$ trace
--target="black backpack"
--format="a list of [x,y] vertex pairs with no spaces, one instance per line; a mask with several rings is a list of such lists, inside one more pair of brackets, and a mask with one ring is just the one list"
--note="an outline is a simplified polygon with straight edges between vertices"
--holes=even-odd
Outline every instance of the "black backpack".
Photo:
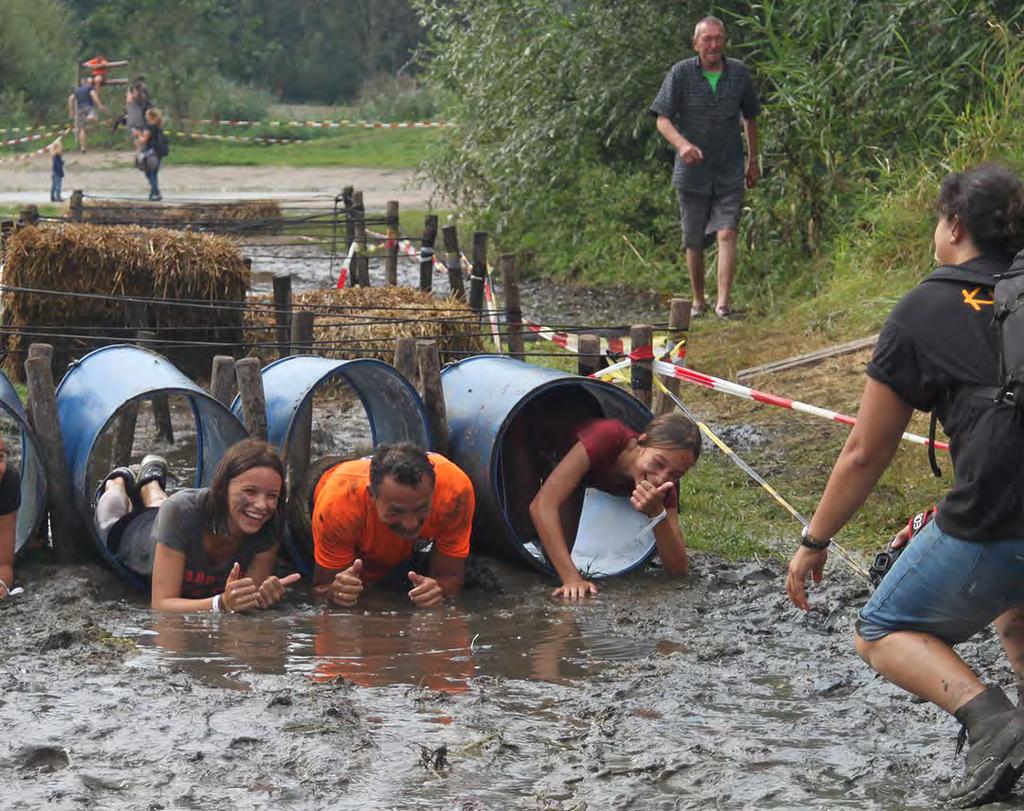
[[168,156],[170,149],[168,136],[162,129],[158,129],[156,141],[154,148],[157,155],[161,158]]
[[[994,275],[976,273],[960,267],[941,266],[928,276],[926,281],[936,280],[973,283],[987,287],[994,286],[993,301],[993,327],[998,335],[998,345],[1000,377],[998,386],[977,387],[975,394],[990,401],[996,406],[1006,405],[1014,407],[1024,414],[1024,252],[1021,252],[1006,272]],[[938,415],[933,409],[929,432],[929,460],[933,473],[937,476],[942,475],[935,458],[934,443]]]

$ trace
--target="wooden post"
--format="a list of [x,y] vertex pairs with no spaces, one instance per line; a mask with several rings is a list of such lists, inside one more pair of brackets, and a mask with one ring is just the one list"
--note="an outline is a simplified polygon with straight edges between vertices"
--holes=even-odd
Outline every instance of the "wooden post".
[[292,278],[290,273],[279,273],[274,275],[273,280],[274,315],[276,331],[276,339],[279,357],[282,358],[292,354],[290,345],[292,294]]
[[352,258],[350,265],[350,274],[353,286],[370,287],[369,268],[369,257],[364,255],[357,255]]
[[[50,365],[51,373],[51,378],[55,377],[53,374],[52,360],[53,354],[53,348],[51,344],[35,343],[31,343],[26,354],[26,359],[40,357],[45,358]],[[36,431],[31,410],[30,409],[27,414],[30,427]]]
[[314,338],[314,313],[308,310],[298,310],[293,315],[291,327],[291,338],[292,354],[312,354]]
[[69,199],[69,209],[71,220],[75,222],[82,222],[84,219],[83,205],[84,197],[84,191],[75,189]]
[[424,222],[424,230],[421,243],[420,278],[420,289],[428,292],[432,290],[434,250],[438,226],[438,217],[434,215],[426,215]]
[[[691,301],[683,298],[672,298],[670,304],[670,310],[668,326],[668,341],[670,350],[685,338],[689,327]],[[655,413],[659,415],[669,413],[677,406],[659,389],[657,395]],[[672,394],[678,396],[680,385],[679,379],[662,377],[661,381]],[[675,363],[675,359],[669,361]]]
[[442,227],[443,240],[446,253],[446,266],[448,273],[450,288],[455,297],[462,301],[466,301],[466,296],[461,263],[457,231],[457,227],[452,225]]
[[355,233],[355,240],[357,244],[357,253],[361,256],[367,256],[367,241],[365,211],[362,191],[355,191],[353,194],[353,213]]
[[484,285],[487,274],[486,260],[488,239],[487,232],[478,231],[473,234],[472,267],[470,279],[469,305],[477,315],[481,315],[484,307]]
[[[631,386],[632,394],[646,406],[650,409],[652,402],[652,379],[653,359],[649,357],[641,360],[633,360],[631,367]],[[652,346],[653,329],[652,325],[633,325],[630,330],[631,348],[632,353],[644,350],[650,350]]]
[[139,406],[137,400],[133,400],[122,406],[119,410],[114,428],[111,456],[111,467],[125,466],[131,463]]
[[435,340],[421,340],[416,342],[416,355],[418,368],[423,390],[423,399],[427,414],[433,440],[432,449],[441,454],[447,456],[449,451],[448,428],[445,403],[441,381],[439,351]]
[[19,214],[19,222],[24,225],[35,225],[39,219],[39,215],[38,206],[31,204],[22,209]]
[[[312,397],[309,402],[302,408],[296,416],[288,448],[289,482],[294,483],[303,479],[309,467],[311,454],[312,414]],[[314,313],[307,310],[301,310],[294,313],[292,324],[291,343],[295,353],[311,354],[313,350],[314,330]]]
[[522,327],[522,315],[519,282],[519,272],[515,254],[504,254],[499,259],[499,267],[501,271],[506,314],[507,338],[510,356],[522,360],[524,356],[524,345]]
[[76,557],[75,546],[78,533],[76,525],[75,505],[70,476],[67,468],[55,397],[55,390],[50,360],[43,355],[26,358],[25,364],[28,398],[28,406],[40,450],[48,488],[48,505],[54,553],[58,563],[72,562]]
[[0,222],[0,257],[2,254],[14,229],[14,220],[10,219],[5,219]]
[[210,383],[210,392],[213,397],[224,405],[230,408],[233,400],[236,387],[235,374],[235,361],[233,357],[224,355],[217,355],[213,359]]
[[355,240],[355,227],[352,208],[353,204],[354,188],[350,185],[344,187],[342,191],[342,200],[344,207],[346,234],[346,254],[351,245]]
[[386,218],[388,242],[385,257],[385,269],[386,283],[393,286],[398,284],[397,275],[398,245],[399,235],[399,203],[395,201],[388,201],[386,211]]
[[416,339],[411,337],[398,337],[395,342],[395,350],[393,364],[397,371],[401,374],[418,390],[420,389],[418,366],[416,351]]
[[[169,444],[173,444],[174,436],[168,397],[164,394],[157,394],[150,398],[156,430],[157,438]],[[150,347],[156,336],[154,332],[146,330],[137,330],[137,337],[139,345],[143,347]]]
[[266,404],[259,358],[247,357],[235,362],[235,370],[242,408],[244,424],[251,438],[267,440],[267,425]]
[[581,376],[588,376],[603,368],[600,337],[590,334],[579,335],[578,372]]

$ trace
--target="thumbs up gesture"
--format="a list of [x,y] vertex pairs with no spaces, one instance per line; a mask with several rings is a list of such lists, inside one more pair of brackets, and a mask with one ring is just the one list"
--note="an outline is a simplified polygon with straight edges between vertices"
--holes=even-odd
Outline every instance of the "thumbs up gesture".
[[257,603],[259,608],[267,608],[277,603],[283,598],[286,588],[301,579],[301,574],[293,573],[281,578],[270,575],[260,585],[257,592]]
[[343,607],[353,607],[357,602],[363,588],[362,577],[363,561],[357,558],[347,569],[336,574],[330,588],[330,597],[332,601]]
[[256,607],[258,603],[257,590],[252,579],[248,577],[242,578],[240,564],[235,562],[228,576],[224,592],[222,596],[222,605],[230,612],[243,612]]
[[652,518],[658,515],[664,508],[664,499],[674,486],[672,482],[665,482],[655,487],[650,481],[642,480],[637,483],[630,500],[633,508]]
[[443,604],[444,593],[436,579],[422,575],[414,571],[408,571],[408,577],[414,587],[408,592],[408,596],[417,607],[425,608],[437,606]]

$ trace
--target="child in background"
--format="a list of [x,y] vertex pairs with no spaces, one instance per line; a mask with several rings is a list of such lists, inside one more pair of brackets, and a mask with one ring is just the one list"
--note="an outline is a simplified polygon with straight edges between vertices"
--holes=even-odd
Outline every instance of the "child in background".
[[52,144],[50,149],[52,156],[51,183],[50,202],[62,202],[62,193],[61,188],[64,175],[64,161],[62,155],[62,142],[58,139]]

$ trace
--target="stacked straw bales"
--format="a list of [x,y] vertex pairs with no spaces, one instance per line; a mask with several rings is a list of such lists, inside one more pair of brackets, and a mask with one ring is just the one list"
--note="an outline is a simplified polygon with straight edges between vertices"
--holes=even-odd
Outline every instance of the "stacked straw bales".
[[238,201],[221,203],[196,203],[176,205],[166,205],[136,201],[90,199],[85,200],[81,210],[82,221],[98,224],[135,224],[150,227],[163,227],[219,233],[277,233],[281,231],[283,219],[282,209],[278,201],[266,200]]
[[[23,365],[29,344],[37,342],[53,343],[58,369],[74,358],[103,345],[135,338],[126,316],[126,304],[115,296],[197,301],[201,306],[148,305],[145,327],[156,332],[155,349],[190,374],[207,374],[213,354],[230,353],[241,339],[242,315],[238,302],[244,301],[251,277],[235,243],[227,237],[134,226],[100,227],[78,223],[50,227],[24,226],[14,231],[4,245],[4,287],[88,294],[79,296],[5,289],[2,295],[3,368],[11,378],[23,379]],[[181,341],[213,342],[214,346],[187,346]],[[236,302],[235,306],[222,308],[208,306],[220,302]]]
[[[464,352],[482,352],[480,321],[463,301],[438,299],[429,293],[409,288],[388,286],[382,287],[315,290],[296,293],[293,298],[293,310],[308,310],[315,314],[313,354],[339,358],[374,357],[390,363],[393,359],[395,339],[403,336],[437,340],[442,362],[459,360]],[[273,302],[270,296],[253,296],[245,317],[246,339],[264,363],[276,359]]]

